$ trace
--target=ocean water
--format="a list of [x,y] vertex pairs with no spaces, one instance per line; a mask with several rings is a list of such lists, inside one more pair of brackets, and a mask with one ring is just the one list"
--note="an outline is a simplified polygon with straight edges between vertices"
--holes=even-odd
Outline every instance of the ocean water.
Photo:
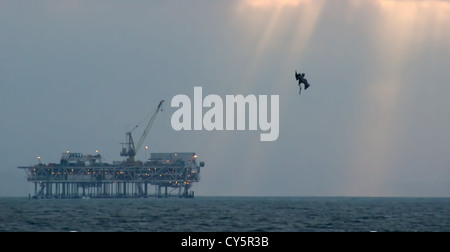
[[113,232],[117,231],[132,232],[148,231],[153,232],[346,232],[365,232],[374,231],[383,232],[400,231],[404,232],[429,231],[450,231],[450,198],[370,198],[360,197],[356,198],[338,197],[197,197],[193,199],[170,198],[166,199],[153,198],[139,199],[79,199],[33,200],[26,198],[0,198],[0,231],[24,231],[43,232],[48,231],[65,232],[74,231],[83,232],[100,231]]

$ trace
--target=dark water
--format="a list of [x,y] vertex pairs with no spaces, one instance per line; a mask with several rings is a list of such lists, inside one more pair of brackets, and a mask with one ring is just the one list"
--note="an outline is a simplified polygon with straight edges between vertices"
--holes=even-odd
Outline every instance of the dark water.
[[233,232],[261,231],[265,232],[340,231],[351,232],[358,231],[450,231],[450,198],[381,198],[311,197],[198,197],[194,199],[159,199],[155,198],[141,199],[30,200],[26,198],[0,198],[0,231],[161,231],[179,232],[183,231],[214,232],[228,231]]

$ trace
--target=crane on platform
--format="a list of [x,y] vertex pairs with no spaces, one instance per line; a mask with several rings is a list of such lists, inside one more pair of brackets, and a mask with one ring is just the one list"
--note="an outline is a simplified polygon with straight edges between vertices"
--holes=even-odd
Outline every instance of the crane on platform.
[[138,145],[135,145],[132,137],[132,133],[135,129],[139,127],[139,124],[135,126],[132,130],[127,132],[126,135],[126,139],[127,137],[126,143],[122,143],[122,150],[120,154],[122,156],[128,157],[127,162],[128,163],[135,163],[135,159],[134,158],[142,146],[147,136],[149,131],[153,124],[159,111],[163,109],[160,107],[162,107],[164,100],[161,100],[156,109],[152,115],[142,135],[137,144]]

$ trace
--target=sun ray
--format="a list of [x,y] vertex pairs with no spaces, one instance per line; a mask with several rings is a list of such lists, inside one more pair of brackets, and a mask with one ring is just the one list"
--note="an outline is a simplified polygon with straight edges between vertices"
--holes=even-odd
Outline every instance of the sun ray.
[[[372,63],[374,68],[379,74],[361,89],[364,102],[355,130],[351,152],[353,153],[349,166],[354,168],[350,176],[355,181],[351,186],[359,189],[363,195],[379,195],[385,193],[387,189],[382,186],[386,177],[395,173],[396,153],[402,140],[398,137],[401,130],[399,127],[403,109],[401,105],[405,103],[405,93],[419,83],[406,83],[403,74],[410,58],[415,52],[415,48],[422,48],[425,41],[430,40],[441,40],[436,32],[427,29],[435,24],[442,24],[443,19],[448,19],[444,22],[449,23],[450,17],[439,14],[444,10],[450,13],[450,2],[442,1],[404,1],[380,0],[372,4],[379,15],[375,24],[375,28],[371,34],[373,43],[372,48],[374,57]],[[358,7],[364,3],[354,0]]]
[[[325,1],[321,0],[314,1],[306,0],[290,0],[283,1],[261,0],[249,0],[241,2],[237,8],[238,18],[242,19],[245,29],[257,31],[254,40],[255,44],[250,58],[246,75],[242,82],[242,90],[252,90],[256,82],[257,71],[261,71],[261,65],[267,61],[273,51],[282,52],[289,58],[285,61],[291,64],[297,64],[302,53],[307,47],[310,38],[315,28]],[[278,86],[273,89],[278,89]]]
[[293,7],[297,6],[302,3],[311,3],[311,0],[244,0],[244,4],[250,6],[254,8],[274,8],[289,7]]

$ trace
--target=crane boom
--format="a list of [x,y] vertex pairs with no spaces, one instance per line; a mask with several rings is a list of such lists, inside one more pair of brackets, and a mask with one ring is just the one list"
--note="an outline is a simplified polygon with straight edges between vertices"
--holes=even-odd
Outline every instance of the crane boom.
[[136,147],[136,153],[139,151],[143,144],[147,136],[149,131],[155,120],[158,113],[159,112],[164,101],[165,100],[161,100],[157,108],[150,119],[148,124],[141,137]]
[[127,137],[127,143],[122,143],[122,145],[126,145],[127,147],[128,148],[123,147],[121,152],[120,155],[123,156],[127,156],[128,158],[127,162],[130,163],[135,163],[134,158],[135,156],[142,146],[146,138],[151,127],[154,122],[159,111],[164,101],[165,100],[161,100],[157,108],[153,114],[137,145],[135,147],[134,142],[131,134],[138,126],[138,125],[131,131],[130,131],[126,133]]

